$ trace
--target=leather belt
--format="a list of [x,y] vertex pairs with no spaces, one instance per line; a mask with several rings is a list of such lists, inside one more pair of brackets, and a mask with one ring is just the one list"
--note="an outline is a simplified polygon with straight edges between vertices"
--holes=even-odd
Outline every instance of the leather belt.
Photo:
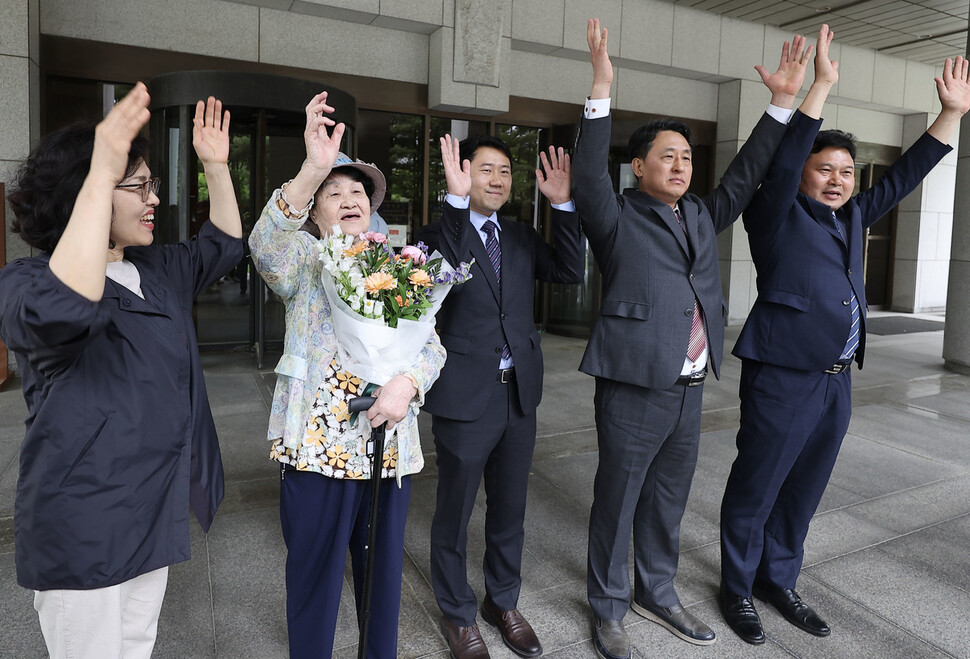
[[506,369],[499,369],[497,377],[497,381],[503,384],[507,384],[516,381],[516,374],[514,366]]
[[679,385],[684,385],[689,387],[698,386],[702,384],[706,378],[707,372],[707,367],[702,370],[686,375],[681,375],[674,384]]
[[823,373],[828,374],[839,374],[846,370],[851,366],[851,362],[847,363],[842,362],[838,362],[828,369],[824,370]]

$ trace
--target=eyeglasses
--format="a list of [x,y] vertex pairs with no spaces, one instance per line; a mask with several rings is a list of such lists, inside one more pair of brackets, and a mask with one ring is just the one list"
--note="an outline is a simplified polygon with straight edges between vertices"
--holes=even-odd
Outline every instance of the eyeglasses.
[[143,202],[147,202],[150,194],[157,194],[160,186],[161,179],[157,177],[154,177],[142,183],[125,184],[114,186],[119,189],[126,189],[134,192],[136,190],[140,192],[141,199]]

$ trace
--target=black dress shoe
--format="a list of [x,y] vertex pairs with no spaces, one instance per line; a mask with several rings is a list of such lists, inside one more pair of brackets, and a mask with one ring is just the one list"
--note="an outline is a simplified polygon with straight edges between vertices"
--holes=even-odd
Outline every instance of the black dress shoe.
[[820,637],[824,637],[830,635],[830,628],[811,607],[803,602],[797,592],[793,589],[782,588],[768,582],[760,580],[756,580],[753,586],[753,594],[758,598],[772,605],[791,623],[804,631]]
[[640,615],[664,627],[683,640],[696,645],[709,645],[714,643],[716,639],[715,633],[710,627],[688,611],[679,603],[669,608],[661,608],[646,604],[640,604],[634,599],[631,604],[632,609]]
[[722,586],[718,599],[721,611],[730,628],[744,641],[753,645],[759,645],[765,643],[765,637],[762,624],[751,598],[739,596],[729,592]]

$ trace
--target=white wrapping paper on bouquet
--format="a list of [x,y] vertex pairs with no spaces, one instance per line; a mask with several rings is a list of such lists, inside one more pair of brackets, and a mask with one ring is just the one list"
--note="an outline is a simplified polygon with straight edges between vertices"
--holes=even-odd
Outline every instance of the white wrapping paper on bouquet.
[[[356,312],[338,295],[336,285],[332,275],[326,268],[322,268],[321,280],[331,308],[341,366],[350,372],[368,382],[383,386],[393,377],[413,367],[435,327],[435,316],[450,289],[451,284],[440,284],[433,287],[429,296],[432,306],[417,320],[400,319],[396,328],[389,327],[382,318],[367,318]],[[442,258],[441,273],[453,271],[452,267]],[[430,258],[441,257],[436,251]]]

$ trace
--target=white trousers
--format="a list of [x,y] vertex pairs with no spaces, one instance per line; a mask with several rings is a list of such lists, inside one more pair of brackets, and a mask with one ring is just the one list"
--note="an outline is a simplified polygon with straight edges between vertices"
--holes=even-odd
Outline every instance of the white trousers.
[[159,615],[167,584],[168,566],[136,577],[117,585],[93,590],[70,590],[66,589],[35,591],[34,608],[38,613],[42,631],[50,657],[56,659],[150,659],[155,641]]

